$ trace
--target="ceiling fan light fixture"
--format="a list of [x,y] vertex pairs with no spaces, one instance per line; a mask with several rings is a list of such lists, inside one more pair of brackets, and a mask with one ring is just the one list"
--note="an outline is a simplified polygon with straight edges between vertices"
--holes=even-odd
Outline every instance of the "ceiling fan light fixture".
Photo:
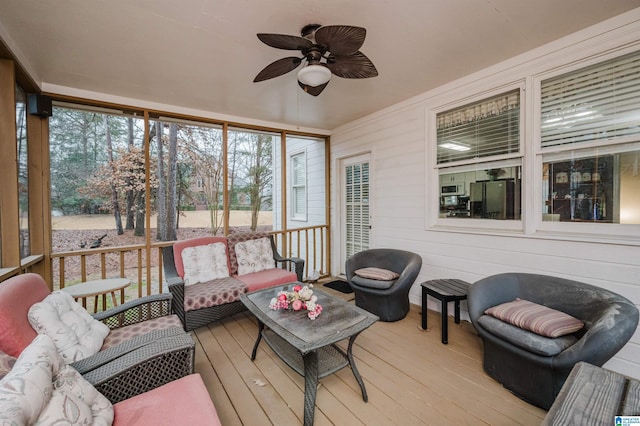
[[316,87],[325,84],[330,80],[331,76],[331,71],[323,65],[312,64],[314,65],[308,65],[302,68],[298,73],[297,77],[300,83],[312,87]]

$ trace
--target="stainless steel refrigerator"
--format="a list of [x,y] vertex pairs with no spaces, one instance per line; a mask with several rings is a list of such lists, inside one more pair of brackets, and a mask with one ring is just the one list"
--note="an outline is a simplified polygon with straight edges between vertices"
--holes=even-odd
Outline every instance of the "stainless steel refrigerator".
[[475,182],[470,184],[470,206],[471,216],[477,218],[502,219],[514,219],[514,183],[513,179],[503,180]]

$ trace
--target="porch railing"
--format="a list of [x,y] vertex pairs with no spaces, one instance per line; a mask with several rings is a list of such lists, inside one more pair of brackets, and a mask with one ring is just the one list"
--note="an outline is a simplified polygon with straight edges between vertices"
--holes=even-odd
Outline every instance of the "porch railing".
[[[162,247],[170,246],[174,242],[153,242],[147,251],[147,244],[99,248],[75,251],[59,252],[51,255],[52,286],[54,290],[89,280],[118,277],[131,279],[132,285],[127,289],[126,298],[131,299],[164,292],[164,281],[162,263]],[[303,276],[307,277],[313,271],[317,271],[320,277],[330,275],[329,264],[328,225],[321,225],[282,231],[273,231],[279,252],[286,257],[300,257],[306,260]]]

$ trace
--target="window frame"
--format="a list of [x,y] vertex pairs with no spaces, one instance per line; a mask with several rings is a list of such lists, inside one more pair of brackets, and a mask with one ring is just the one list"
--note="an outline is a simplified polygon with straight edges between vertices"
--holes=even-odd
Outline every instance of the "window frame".
[[544,194],[543,181],[543,167],[545,163],[576,157],[600,156],[612,153],[617,153],[640,150],[640,135],[624,136],[612,139],[604,139],[573,144],[556,145],[546,147],[542,147],[542,121],[541,117],[542,105],[542,82],[565,74],[579,71],[585,68],[635,52],[640,53],[640,47],[637,43],[623,48],[613,49],[603,53],[590,56],[563,66],[558,67],[535,74],[531,77],[533,92],[532,125],[534,172],[534,181],[531,187],[533,191],[533,205],[529,212],[533,214],[535,234],[563,239],[569,237],[579,240],[619,241],[626,243],[630,241],[636,242],[640,233],[640,224],[601,223],[595,222],[582,223],[576,222],[563,222],[543,221]]
[[[426,164],[430,165],[432,172],[427,174],[427,178],[431,183],[427,182],[427,229],[486,233],[505,232],[522,232],[524,228],[524,218],[526,213],[525,192],[526,179],[525,138],[526,97],[525,82],[522,78],[510,83],[463,98],[458,98],[426,110],[427,159]],[[510,92],[519,89],[520,100],[519,105],[519,143],[517,152],[437,164],[437,115],[444,112]],[[442,174],[482,170],[492,168],[509,167],[515,165],[520,165],[521,185],[521,215],[519,219],[500,220],[481,218],[470,218],[440,217],[440,178]]]
[[[307,154],[306,150],[289,153],[289,203],[290,206],[289,211],[289,219],[293,221],[302,221],[306,222],[308,219],[308,184]],[[294,163],[297,158],[301,158],[302,164],[304,168],[303,174],[304,174],[304,184],[296,183],[295,180]],[[298,204],[296,198],[300,188],[304,190],[304,212],[297,211]]]

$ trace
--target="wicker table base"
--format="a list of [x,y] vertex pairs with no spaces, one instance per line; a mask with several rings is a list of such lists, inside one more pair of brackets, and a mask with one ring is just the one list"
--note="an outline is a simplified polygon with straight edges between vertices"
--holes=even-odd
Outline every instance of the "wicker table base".
[[[356,367],[352,351],[356,337],[364,330],[377,321],[377,316],[318,290],[313,291],[318,297],[318,303],[323,306],[323,312],[317,319],[311,320],[306,317],[306,312],[274,311],[268,308],[270,299],[276,295],[275,289],[267,289],[242,295],[241,300],[256,317],[258,321],[259,331],[250,359],[255,360],[259,344],[263,338],[272,350],[288,365],[305,379],[304,425],[308,426],[313,425],[317,385],[320,379],[334,373],[347,366],[350,367],[361,390],[364,402],[368,401],[365,385]],[[350,340],[346,352],[335,344],[346,339]]]

